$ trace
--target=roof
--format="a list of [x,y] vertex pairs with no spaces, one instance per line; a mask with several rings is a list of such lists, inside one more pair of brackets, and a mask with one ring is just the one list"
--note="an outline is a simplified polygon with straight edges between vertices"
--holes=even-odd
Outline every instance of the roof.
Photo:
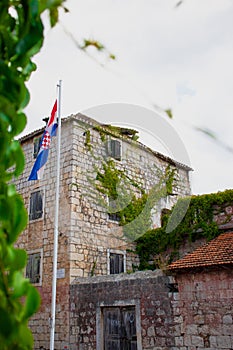
[[[122,137],[126,141],[130,142],[134,142],[132,137],[138,134],[136,130],[126,128],[118,127],[106,124],[102,124],[94,119],[87,116],[81,113],[77,113],[79,114],[73,115],[73,114],[67,117],[61,119],[62,124],[73,120],[77,121],[86,128],[93,127],[91,128],[100,127],[107,133],[110,132],[113,136],[118,137]],[[168,156],[164,155],[159,152],[155,151],[138,141],[135,141],[137,145],[146,151],[151,153],[155,156],[171,164],[172,165],[187,171],[192,171],[193,169],[189,166],[173,159]],[[21,143],[31,139],[43,133],[45,127],[41,128],[19,138],[19,140]]]
[[203,246],[198,248],[193,252],[187,255],[181,259],[174,262],[167,267],[171,271],[192,269],[196,268],[211,267],[223,266],[233,264],[233,232],[228,232],[220,235]]

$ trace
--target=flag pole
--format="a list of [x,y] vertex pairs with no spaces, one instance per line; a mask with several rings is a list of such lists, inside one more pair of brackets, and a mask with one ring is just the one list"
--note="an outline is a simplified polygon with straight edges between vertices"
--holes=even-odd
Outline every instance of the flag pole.
[[54,234],[54,238],[53,261],[53,270],[52,291],[51,314],[50,325],[51,329],[50,330],[50,350],[54,350],[54,344],[55,324],[56,302],[56,295],[57,273],[57,263],[58,241],[58,230],[59,208],[59,194],[60,172],[60,160],[61,126],[61,81],[60,79],[57,85],[58,90],[57,103],[57,116],[58,120],[57,135],[57,158],[56,181],[55,204]]

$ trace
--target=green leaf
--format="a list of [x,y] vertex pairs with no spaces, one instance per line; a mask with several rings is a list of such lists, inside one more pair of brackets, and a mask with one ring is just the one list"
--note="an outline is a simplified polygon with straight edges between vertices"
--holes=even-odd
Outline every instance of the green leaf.
[[55,25],[58,21],[59,16],[58,9],[55,7],[54,7],[50,9],[50,21],[51,27],[54,27]]
[[15,168],[12,173],[17,177],[18,176],[21,174],[24,168],[25,160],[24,156],[20,143],[16,140],[12,142],[9,148],[9,156],[11,160],[8,166],[8,167],[12,167],[10,166],[15,165]]
[[171,120],[173,118],[173,114],[171,109],[169,109],[165,110],[166,113]]
[[[14,119],[11,125],[12,125],[12,131],[11,131],[14,136],[16,136],[20,134],[24,129],[26,125],[27,121],[26,115],[23,113],[18,113],[17,118]],[[28,104],[29,98],[29,94],[27,93],[24,100],[21,105],[20,107],[24,105],[24,107]]]
[[40,305],[40,297],[39,293],[36,288],[30,285],[29,289],[28,290],[27,296],[24,308],[23,317],[23,319],[26,319],[32,316],[38,309]]
[[14,199],[15,203],[14,204],[14,210],[12,218],[12,223],[11,242],[17,238],[19,233],[24,230],[27,224],[28,217],[27,212],[24,206],[24,204],[20,195],[16,195]]
[[4,336],[5,337],[9,337],[12,331],[13,323],[11,317],[11,315],[6,309],[0,308],[0,334]]
[[42,45],[43,41],[43,25],[41,21],[38,21],[38,22],[32,25],[31,26],[30,30],[25,37],[22,38],[18,43],[16,47],[16,52],[17,56],[27,55],[32,57],[34,55],[39,51]]
[[13,276],[12,285],[13,292],[12,295],[13,298],[19,298],[27,294],[28,287],[29,285],[29,281],[23,277],[23,276],[22,272],[18,271],[16,271]]
[[21,347],[19,348],[20,350],[27,349],[32,349],[33,345],[33,337],[31,332],[27,326],[27,324],[25,323],[21,323],[19,327],[17,343],[22,344],[22,349]]
[[27,260],[27,253],[24,251],[26,250],[18,249],[13,248],[14,258],[11,265],[11,269],[14,270],[21,270],[25,267]]

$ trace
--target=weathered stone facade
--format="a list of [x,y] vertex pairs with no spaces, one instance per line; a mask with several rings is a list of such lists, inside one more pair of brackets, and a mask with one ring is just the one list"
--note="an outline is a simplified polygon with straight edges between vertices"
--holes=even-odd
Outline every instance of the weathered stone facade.
[[[131,306],[135,307],[137,346],[137,350],[146,349],[156,350],[163,349],[170,349],[175,346],[175,337],[180,335],[180,315],[174,315],[174,310],[176,313],[177,293],[171,293],[169,288],[173,278],[165,276],[160,270],[154,271],[139,272],[129,275],[122,274],[118,275],[104,276],[82,279],[78,278],[72,283],[70,292],[71,298],[71,311],[70,324],[71,330],[70,345],[70,349],[91,350],[98,349],[111,348],[103,345],[106,341],[105,336],[105,326],[103,318],[104,309],[111,307],[114,308]],[[115,349],[122,349],[116,345]]]
[[212,270],[208,270],[196,272],[182,273],[177,274],[176,279],[179,290],[179,299],[176,303],[177,317],[181,318],[180,331],[180,335],[175,336],[175,346],[174,350],[192,350],[196,349],[201,350],[221,350],[233,348],[233,284],[232,267],[230,268],[221,268]]
[[[159,182],[159,174],[163,174],[168,164],[177,169],[177,180],[174,184],[173,189],[175,195],[167,197],[157,204],[160,211],[165,205],[169,208],[175,203],[178,197],[190,194],[189,174],[190,168],[178,163],[158,153],[152,151],[141,144],[126,137],[113,132],[107,135],[105,141],[98,129],[100,125],[96,122],[82,115],[76,115],[68,118],[62,122],[61,143],[61,177],[60,194],[58,268],[56,321],[55,349],[60,350],[70,345],[70,285],[75,278],[99,275],[105,275],[109,273],[109,254],[121,252],[124,256],[124,270],[132,272],[138,263],[138,259],[132,251],[133,245],[122,237],[122,229],[117,222],[110,220],[106,208],[100,203],[100,194],[95,191],[92,185],[93,181],[96,177],[96,169],[101,169],[103,161],[107,159],[106,144],[110,138],[121,140],[121,160],[114,160],[115,166],[148,191]],[[24,174],[16,181],[17,189],[23,196],[26,207],[30,213],[30,197],[33,192],[38,191],[42,194],[43,210],[42,216],[34,220],[30,220],[26,229],[19,238],[17,245],[27,250],[29,254],[39,252],[41,260],[39,278],[36,284],[41,294],[42,302],[40,310],[31,321],[31,327],[35,337],[35,349],[48,349],[50,328],[49,324],[52,286],[54,217],[56,167],[55,159],[56,153],[56,138],[53,139],[48,160],[42,181],[27,181],[34,161],[33,154],[33,143],[35,138],[41,136],[43,131],[39,130],[21,139],[25,155],[26,163]],[[159,211],[154,216],[154,225],[158,225]]]

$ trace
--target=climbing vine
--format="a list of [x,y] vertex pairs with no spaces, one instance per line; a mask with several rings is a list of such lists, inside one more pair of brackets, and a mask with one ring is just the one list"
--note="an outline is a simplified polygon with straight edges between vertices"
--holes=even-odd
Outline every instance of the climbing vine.
[[123,233],[126,238],[132,241],[146,232],[152,227],[152,210],[160,199],[172,193],[175,179],[175,169],[171,169],[169,165],[166,168],[164,173],[160,172],[158,183],[152,187],[148,193],[146,193],[142,185],[127,175],[126,172],[117,168],[114,161],[111,159],[102,163],[102,169],[96,169],[97,175],[93,184],[99,193],[103,194],[107,197],[106,208],[109,214],[114,213],[119,217],[119,225],[123,227]]
[[[155,257],[168,251],[169,253],[168,263],[172,261],[174,257],[177,257],[179,248],[184,241],[185,240],[195,241],[201,238],[208,240],[212,239],[217,236],[220,232],[217,222],[214,219],[215,215],[222,213],[227,205],[232,205],[233,201],[233,190],[225,190],[227,191],[210,194],[196,196],[192,196],[187,212],[180,224],[170,233],[166,231],[166,226],[169,219],[175,210],[178,215],[187,199],[188,198],[179,199],[171,212],[166,214],[163,219],[163,227],[151,230],[150,230],[137,240],[137,244],[136,251],[139,255],[140,259],[140,269],[153,269],[158,267],[155,260]],[[226,216],[226,222],[230,220],[230,216]]]

